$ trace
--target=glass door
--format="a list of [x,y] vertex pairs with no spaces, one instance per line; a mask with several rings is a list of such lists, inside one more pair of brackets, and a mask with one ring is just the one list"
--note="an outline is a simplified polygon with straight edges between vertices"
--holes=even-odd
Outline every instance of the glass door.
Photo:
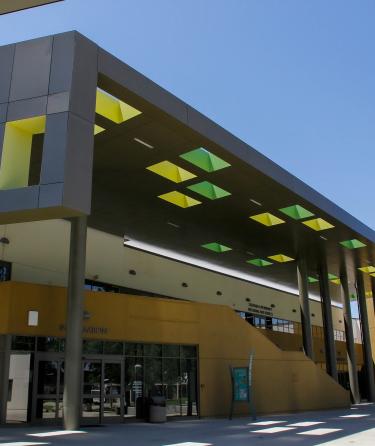
[[123,387],[122,376],[123,378],[122,367],[122,361],[103,361],[103,390],[102,394],[103,398],[102,405],[102,416],[103,422],[114,421],[119,421],[123,420],[124,414],[124,397],[123,399],[124,392],[122,391]]
[[62,418],[62,402],[64,379],[64,364],[62,356],[47,354],[41,354],[36,357],[35,374],[36,378],[33,385],[33,396],[32,421],[56,422],[57,419]]
[[98,360],[84,360],[82,373],[83,375],[83,383],[82,406],[82,417],[84,423],[100,424],[101,420],[102,390],[102,361]]

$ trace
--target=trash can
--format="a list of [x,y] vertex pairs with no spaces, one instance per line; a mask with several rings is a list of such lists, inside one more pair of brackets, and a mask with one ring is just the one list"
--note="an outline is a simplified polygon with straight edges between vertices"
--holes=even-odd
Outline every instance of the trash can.
[[149,399],[149,421],[152,423],[161,423],[166,422],[166,400],[164,396],[151,396]]

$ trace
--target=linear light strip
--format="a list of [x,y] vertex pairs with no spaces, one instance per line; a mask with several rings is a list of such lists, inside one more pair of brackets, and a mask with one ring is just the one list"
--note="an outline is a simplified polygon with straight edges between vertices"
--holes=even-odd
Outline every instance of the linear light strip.
[[[259,277],[244,273],[231,268],[225,267],[198,259],[163,248],[140,241],[132,239],[124,242],[124,246],[127,247],[158,255],[169,259],[179,261],[194,266],[206,269],[216,273],[222,274],[256,284],[268,287],[280,291],[299,296],[298,290],[294,288],[281,285]],[[312,300],[321,301],[320,295],[310,294],[308,295]],[[338,302],[332,301],[332,304],[337,307],[342,308],[342,304]]]

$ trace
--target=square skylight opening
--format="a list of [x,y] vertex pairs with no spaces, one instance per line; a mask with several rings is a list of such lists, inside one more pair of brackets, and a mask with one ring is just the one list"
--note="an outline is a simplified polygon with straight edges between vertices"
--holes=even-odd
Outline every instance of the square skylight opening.
[[192,191],[212,200],[223,198],[227,196],[231,195],[231,193],[207,181],[203,181],[203,182],[198,183],[188,186],[187,188]]
[[306,220],[301,223],[305,225],[316,231],[317,231],[327,230],[335,227],[331,224],[325,220],[321,218],[315,218],[317,219]]
[[350,239],[352,240],[348,240],[342,241],[340,243],[341,245],[348,249],[356,249],[361,248],[366,246],[367,245],[357,239]]
[[258,258],[255,259],[247,260],[246,263],[251,264],[258,267],[264,267],[272,265],[273,263],[268,261],[264,259]]
[[362,266],[364,267],[357,268],[361,271],[365,273],[375,273],[375,267],[373,266]]
[[173,191],[168,193],[160,195],[157,197],[159,198],[170,203],[180,207],[183,208],[187,208],[201,204],[201,202],[190,197],[177,191]]
[[230,164],[225,161],[209,151],[202,147],[200,147],[180,155],[181,158],[190,163],[198,167],[207,172],[213,172],[230,166]]
[[175,183],[180,183],[191,179],[197,177],[194,174],[178,166],[171,162],[166,160],[153,165],[147,167],[146,169],[171,181]]
[[204,248],[213,251],[217,253],[221,253],[225,252],[230,251],[233,249],[231,248],[216,242],[212,242],[202,245],[200,245]]
[[275,254],[277,255],[268,256],[268,258],[277,262],[282,263],[290,262],[295,260],[295,259],[283,254]]
[[290,206],[279,209],[279,211],[292,218],[296,220],[300,220],[306,218],[308,218],[314,216],[314,214],[303,207],[299,205],[293,205],[291,206]]
[[285,221],[281,219],[270,213],[262,213],[260,214],[255,215],[248,217],[251,219],[255,221],[268,227],[277,225],[285,223]]

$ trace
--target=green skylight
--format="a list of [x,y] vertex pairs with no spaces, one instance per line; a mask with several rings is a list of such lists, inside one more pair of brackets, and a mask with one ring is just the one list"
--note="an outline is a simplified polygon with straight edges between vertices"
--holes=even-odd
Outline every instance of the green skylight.
[[273,264],[273,263],[266,260],[259,258],[255,258],[257,259],[252,259],[247,261],[247,263],[251,264],[255,266],[262,267],[268,266]]
[[312,284],[313,283],[317,283],[319,280],[317,278],[310,276],[308,276],[308,283]]
[[314,216],[314,214],[309,211],[301,206],[299,205],[293,205],[291,206],[279,209],[281,212],[296,220],[298,220]]
[[230,164],[220,158],[202,147],[198,148],[180,155],[181,158],[202,169],[208,172],[213,172],[230,166]]
[[212,200],[213,200],[225,197],[231,195],[230,193],[223,189],[207,181],[203,181],[203,182],[198,183],[188,186],[188,189],[201,195]]
[[216,242],[211,242],[213,243],[209,243],[202,245],[203,248],[219,253],[221,253],[232,250],[232,248],[226,246],[218,243]]
[[364,247],[367,245],[356,239],[351,239],[353,240],[348,240],[340,242],[341,245],[349,249],[355,249],[359,248]]

